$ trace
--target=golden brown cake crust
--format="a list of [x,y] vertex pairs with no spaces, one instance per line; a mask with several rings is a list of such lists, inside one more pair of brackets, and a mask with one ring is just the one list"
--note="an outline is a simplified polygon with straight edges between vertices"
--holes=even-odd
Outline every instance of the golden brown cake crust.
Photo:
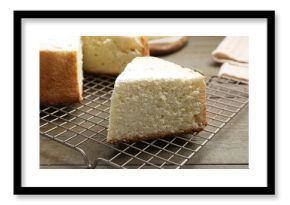
[[40,103],[43,105],[51,105],[73,103],[79,102],[82,100],[82,96],[78,80],[77,67],[77,51],[57,51],[41,50],[40,53]]
[[205,83],[201,84],[199,95],[199,101],[202,106],[201,111],[198,115],[194,115],[195,122],[197,122],[199,126],[203,128],[204,127],[208,125],[207,117],[207,113],[206,96],[206,83],[204,82]]
[[193,128],[191,129],[186,130],[182,130],[172,133],[168,133],[162,132],[145,136],[143,137],[134,137],[124,138],[121,140],[111,139],[113,140],[107,140],[107,142],[111,144],[128,143],[144,140],[151,140],[156,139],[173,136],[183,134],[189,134],[195,132],[199,132],[203,130],[203,128],[199,128],[197,129]]
[[144,57],[145,56],[149,56],[150,54],[150,52],[148,42],[148,37],[145,36],[141,36],[141,40],[143,44],[144,47],[143,52]]

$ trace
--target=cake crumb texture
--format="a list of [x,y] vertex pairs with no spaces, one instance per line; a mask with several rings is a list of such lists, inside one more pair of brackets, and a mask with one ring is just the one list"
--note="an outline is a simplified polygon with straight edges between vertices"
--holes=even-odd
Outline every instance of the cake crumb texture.
[[109,129],[107,140],[110,143],[114,143],[147,139],[151,139],[173,135],[179,133],[185,133],[202,130],[207,124],[205,93],[205,82],[204,78],[201,74],[166,61],[152,57],[137,57],[128,65],[123,73],[117,78],[112,96],[111,103]]

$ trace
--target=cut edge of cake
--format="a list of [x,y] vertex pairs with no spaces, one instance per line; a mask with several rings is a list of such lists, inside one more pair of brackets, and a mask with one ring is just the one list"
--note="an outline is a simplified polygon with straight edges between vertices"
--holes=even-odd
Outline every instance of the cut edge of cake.
[[[115,144],[125,142],[132,142],[136,141],[154,139],[181,134],[186,134],[194,132],[198,132],[204,129],[207,124],[206,100],[205,91],[206,87],[205,80],[203,75],[190,69],[182,67],[173,63],[165,61],[161,59],[153,57],[137,57],[130,63],[127,66],[123,73],[117,78],[114,90],[113,92],[111,106],[109,122],[109,128],[107,138],[107,143]],[[191,127],[190,126],[182,129],[176,128],[173,133],[172,131],[169,132],[165,130],[157,132],[148,133],[143,135],[129,136],[116,136],[120,134],[114,130],[118,123],[123,124],[122,120],[117,121],[111,118],[116,118],[116,115],[112,112],[117,112],[114,104],[117,96],[116,92],[121,92],[118,86],[131,86],[130,83],[141,82],[147,82],[152,83],[164,80],[168,83],[174,85],[175,80],[179,81],[180,85],[185,85],[190,86],[191,81],[192,79],[192,86],[196,86],[193,81],[195,77],[199,82],[198,87],[197,98],[191,98],[195,101],[198,97],[198,103],[200,111],[197,113],[192,115],[192,120],[197,124]],[[145,70],[150,70],[149,65],[146,65],[146,61],[153,61],[153,64],[161,63],[163,66],[168,67],[166,70],[167,74],[160,68],[154,69],[153,67],[156,65],[152,65],[152,69],[149,73],[144,74],[142,70],[142,66],[145,66]],[[150,79],[150,72],[152,75],[157,74]],[[163,72],[166,77],[161,76]],[[180,76],[176,75],[181,72]],[[126,118],[122,119],[126,122]],[[126,101],[129,103],[130,99]],[[127,89],[126,92],[130,93]],[[184,79],[181,78],[182,75]],[[134,115],[134,112],[131,113]],[[142,102],[140,106],[142,106]]]
[[[115,76],[120,74],[124,69],[128,63],[136,57],[141,56],[149,56],[149,52],[148,39],[146,36],[81,36],[81,38],[83,45],[84,64],[83,67],[84,71],[89,73],[111,75]],[[108,61],[103,58],[112,58]],[[102,52],[109,52],[109,55]],[[100,53],[98,49],[102,50]]]

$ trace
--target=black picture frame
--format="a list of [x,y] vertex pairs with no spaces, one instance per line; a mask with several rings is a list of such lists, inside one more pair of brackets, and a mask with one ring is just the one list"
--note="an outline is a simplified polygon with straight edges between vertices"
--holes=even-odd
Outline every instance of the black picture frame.
[[[220,194],[233,195],[231,194],[239,195],[243,194],[252,195],[271,195],[275,194],[275,127],[272,125],[275,125],[275,11],[14,11],[14,195],[36,195],[40,194],[45,195],[49,194],[60,195],[74,195],[83,194],[96,195],[119,194],[142,195],[146,194],[155,195],[203,195],[208,194],[215,195]],[[267,165],[267,187],[22,187],[22,162],[21,158],[22,128],[22,112],[21,108],[22,104],[21,81],[22,72],[21,63],[21,51],[22,45],[21,39],[22,35],[21,24],[23,19],[35,18],[41,19],[50,18],[144,18],[198,18],[225,19],[229,18],[234,19],[267,19],[267,82],[271,82],[267,87]]]

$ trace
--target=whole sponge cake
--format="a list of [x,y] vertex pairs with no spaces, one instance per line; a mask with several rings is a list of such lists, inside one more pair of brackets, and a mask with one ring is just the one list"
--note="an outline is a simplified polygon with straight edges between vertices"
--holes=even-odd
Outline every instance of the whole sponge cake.
[[158,138],[181,133],[188,133],[202,130],[207,124],[205,87],[206,87],[204,76],[197,72],[163,60],[155,57],[138,57],[128,64],[125,70],[117,77],[111,100],[109,127],[107,138],[108,143],[116,143]]
[[141,56],[149,56],[149,50],[147,40],[147,38],[143,36],[82,36],[81,39],[83,44],[84,66],[83,64],[84,71],[92,73],[117,75],[121,73],[129,62],[136,57]]
[[44,42],[42,42],[40,50],[40,104],[54,105],[79,102],[82,100],[82,82],[83,78],[82,65],[82,53],[81,46],[80,37],[72,37],[68,38],[58,37],[57,38],[49,39]]

